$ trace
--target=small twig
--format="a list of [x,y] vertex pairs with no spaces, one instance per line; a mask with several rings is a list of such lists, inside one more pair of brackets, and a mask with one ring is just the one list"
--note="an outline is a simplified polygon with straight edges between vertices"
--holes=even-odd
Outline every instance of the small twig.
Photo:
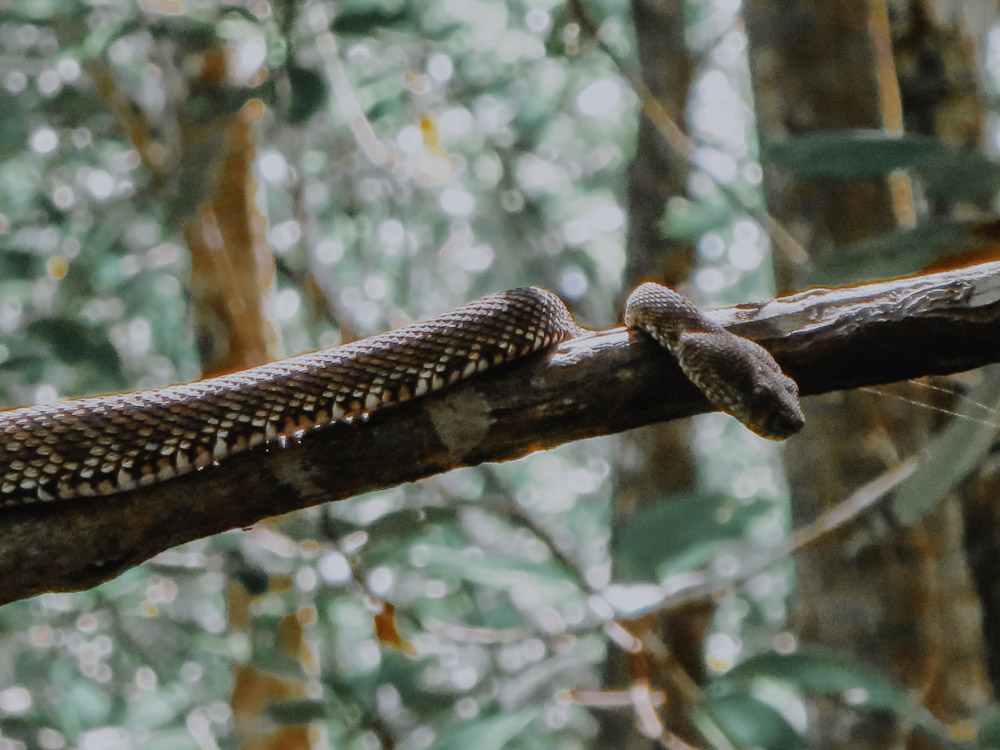
[[676,587],[675,592],[665,596],[657,610],[670,611],[700,600],[710,599],[745,582],[750,578],[792,555],[800,549],[843,526],[874,505],[913,473],[919,465],[920,457],[911,456],[859,489],[848,498],[810,523],[793,532],[783,544],[759,559],[747,561],[738,574],[723,581],[713,579],[706,570],[694,575],[696,582],[691,586]]
[[681,738],[665,729],[664,729],[657,739],[660,745],[668,750],[697,750],[693,746],[683,741]]

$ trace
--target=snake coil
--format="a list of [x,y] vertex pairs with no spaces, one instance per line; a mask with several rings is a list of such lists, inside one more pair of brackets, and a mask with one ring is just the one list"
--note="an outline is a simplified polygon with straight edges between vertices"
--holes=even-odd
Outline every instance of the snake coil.
[[[575,337],[582,332],[561,299],[545,289],[530,287],[492,294],[431,319],[351,343],[195,383],[0,411],[0,507],[118,493],[168,480],[204,468],[260,446],[276,448],[310,430],[363,418],[373,411],[429,394],[484,370]],[[758,434],[778,440],[794,433],[804,424],[795,386],[765,349],[716,325],[687,299],[662,285],[647,283],[637,288],[626,303],[625,324],[652,336],[675,356],[688,378],[703,391],[715,407],[731,413]]]

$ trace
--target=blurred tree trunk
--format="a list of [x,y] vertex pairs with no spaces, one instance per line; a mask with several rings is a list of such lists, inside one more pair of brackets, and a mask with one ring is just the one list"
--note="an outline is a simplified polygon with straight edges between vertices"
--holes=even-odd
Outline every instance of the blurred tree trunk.
[[985,107],[979,64],[983,51],[981,35],[991,26],[997,10],[996,3],[979,0],[970,0],[957,4],[940,0],[889,0],[887,4],[893,45],[893,55],[898,76],[904,125],[907,131],[933,135],[955,145],[978,148],[983,145],[987,114]]
[[253,174],[253,164],[256,156],[254,123],[263,107],[258,101],[244,106],[227,127],[210,198],[184,226],[183,235],[191,255],[191,276],[189,285],[197,343],[202,360],[202,373],[205,377],[264,364],[276,358],[276,330],[263,309],[273,283],[274,259],[266,236],[267,218],[258,205],[259,186]]
[[[988,149],[986,94],[981,83],[985,77],[979,67],[984,55],[982,34],[996,20],[997,4],[980,0],[956,5],[935,0],[889,0],[889,10],[906,130],[931,135],[958,146]],[[993,696],[1000,694],[1000,595],[996,582],[996,554],[1000,530],[1000,517],[996,512],[997,448],[996,444],[976,475],[956,490],[956,499],[961,504],[967,560],[976,591],[970,591],[967,583],[949,593],[969,628],[981,616],[983,645],[969,641],[968,647],[954,654],[946,653],[957,672],[928,703],[929,709],[972,710],[986,699],[982,672],[985,666]],[[950,207],[928,206],[928,213],[959,218],[982,218],[992,213],[992,206],[966,204]]]
[[[215,123],[222,132],[221,144],[206,174],[211,175],[210,192],[182,229],[192,259],[189,290],[203,377],[265,364],[279,356],[277,330],[265,305],[273,287],[275,261],[267,236],[268,219],[260,185],[254,173],[258,136],[254,125],[263,112],[263,104],[253,99],[227,118],[223,116]],[[228,567],[229,580],[226,591],[229,631],[242,633],[254,648],[245,662],[233,664],[233,687],[230,699],[235,734],[243,750],[305,750],[326,745],[318,722],[276,723],[269,719],[269,710],[278,704],[306,698],[320,668],[311,632],[317,617],[310,601],[276,620],[259,614],[259,601],[292,588],[288,578],[269,571],[264,581],[253,581],[261,590],[248,591],[247,582],[253,577],[239,574],[255,567],[259,534],[243,535]],[[201,77],[187,82],[191,89],[204,94],[227,81],[227,62],[222,50],[215,48],[207,53]],[[184,155],[197,154],[206,140],[203,126],[187,121],[178,113]],[[279,521],[267,520],[261,536],[278,535]],[[261,668],[260,664],[283,664],[283,673]]]
[[[260,365],[277,358],[278,333],[264,305],[273,285],[274,259],[267,237],[267,215],[254,171],[257,136],[254,125],[263,113],[263,104],[254,98],[236,107],[229,106],[224,90],[231,74],[223,46],[184,50],[176,56],[176,65],[165,70],[177,95],[163,116],[172,120],[155,125],[119,84],[108,61],[99,58],[88,64],[98,91],[151,174],[154,184],[168,194],[173,187],[183,193],[173,199],[192,211],[180,227],[191,257],[190,293],[193,320],[204,377]],[[227,590],[230,629],[243,632],[257,650],[246,663],[234,665],[234,688],[230,697],[235,732],[242,748],[307,748],[324,745],[319,723],[277,725],[266,717],[269,706],[303,697],[318,672],[318,659],[311,632],[317,617],[310,601],[282,618],[275,632],[269,620],[262,623],[251,612],[258,596],[289,588],[287,577],[270,576],[259,591],[248,592],[243,578],[231,577]],[[193,96],[214,104],[209,116],[194,117],[184,105]],[[289,674],[279,676],[257,667],[269,657],[289,665]],[[254,536],[244,536],[240,545],[255,545]]]
[[[961,551],[962,523],[957,504],[945,503],[921,522],[904,530],[887,528],[878,516],[870,516],[807,549],[797,557],[800,596],[792,626],[801,645],[819,644],[876,666],[915,694],[946,725],[971,716],[987,699],[981,663],[982,646],[969,576]],[[898,88],[885,3],[832,3],[810,0],[792,5],[776,0],[747,0],[745,15],[762,148],[808,132],[855,128],[902,129],[902,101],[914,103],[914,92]],[[942,421],[932,411],[880,395],[853,392],[808,399],[806,431],[790,442],[786,456],[796,524],[812,519],[891,466],[896,460],[920,450]],[[806,246],[817,265],[834,254],[837,246],[889,231],[914,219],[912,197],[905,176],[886,181],[840,182],[798,179],[767,166],[765,157],[765,188],[770,212]],[[884,718],[864,716],[842,705],[817,704],[812,729],[815,747],[883,748],[892,745],[918,747],[903,728]],[[804,269],[779,264],[781,286],[787,290],[808,284]],[[894,2],[894,13],[919,9],[923,2]],[[891,390],[906,398],[923,398],[903,384]],[[913,113],[913,120],[926,121],[928,113]]]
[[[664,237],[660,226],[668,198],[684,193],[688,168],[646,116],[640,114],[637,148],[628,173],[629,246],[624,285],[626,293],[643,280],[655,280],[676,287],[687,281],[694,256],[691,245]],[[632,633],[645,640],[648,649],[641,655],[629,655],[610,645],[603,687],[626,690],[645,680],[671,694],[661,716],[670,731],[693,741],[697,736],[685,717],[685,703],[669,686],[679,664],[700,679],[702,635],[709,622],[711,607],[701,606],[662,618],[646,618]],[[688,448],[689,424],[676,422],[648,427],[626,433],[619,442],[612,528],[612,537],[623,523],[665,496],[693,488],[694,480],[692,457]],[[664,3],[659,0],[633,0],[632,6],[642,78],[655,96],[682,128],[694,64],[685,45],[683,2]],[[631,711],[603,712],[597,748],[646,748],[650,741],[636,729],[636,716]]]

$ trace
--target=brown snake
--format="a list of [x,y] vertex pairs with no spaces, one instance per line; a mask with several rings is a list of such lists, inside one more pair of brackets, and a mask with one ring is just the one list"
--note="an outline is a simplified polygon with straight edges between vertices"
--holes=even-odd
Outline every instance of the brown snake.
[[[0,411],[0,507],[115,494],[199,470],[256,447],[276,448],[312,429],[362,418],[373,411],[431,393],[476,373],[580,335],[585,329],[579,327],[560,298],[544,289],[530,287],[492,294],[426,321],[344,345],[189,384]],[[754,342],[731,333],[709,320],[692,302],[666,287],[647,282],[634,290],[626,305],[625,324],[648,334],[672,352],[684,372],[717,409],[728,412],[759,434],[776,440],[790,436],[804,425],[795,382],[784,375],[769,353]]]

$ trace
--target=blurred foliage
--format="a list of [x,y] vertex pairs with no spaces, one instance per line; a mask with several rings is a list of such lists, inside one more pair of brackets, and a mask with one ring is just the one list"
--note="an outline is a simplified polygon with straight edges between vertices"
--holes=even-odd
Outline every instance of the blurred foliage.
[[[390,328],[496,289],[536,282],[560,290],[592,324],[608,325],[624,259],[624,213],[618,192],[633,140],[635,103],[606,58],[590,53],[550,54],[564,31],[557,2],[386,3],[197,5],[174,17],[125,3],[67,2],[13,2],[0,19],[0,47],[7,66],[0,74],[0,399],[10,405],[194,379],[200,375],[186,296],[188,261],[179,228],[209,193],[222,124],[252,97],[263,101],[256,176],[278,266],[270,306],[287,355]],[[525,524],[528,513],[551,532],[588,576],[607,567],[607,441],[508,467],[502,483],[487,472],[462,472],[291,517],[283,522],[184,545],[90,592],[42,597],[0,609],[0,737],[42,747],[109,747],[123,740],[159,749],[234,744],[234,715],[247,708],[244,685],[266,685],[266,675],[302,681],[308,693],[258,707],[276,726],[315,722],[336,747],[368,747],[372,737],[406,739],[413,745],[504,747],[533,723],[560,745],[577,747],[594,728],[586,710],[555,700],[556,689],[592,680],[604,648],[579,572],[567,572]],[[394,602],[401,641],[416,644],[418,659],[394,651],[375,636],[374,595]],[[314,667],[281,646],[304,611],[316,611],[300,642],[316,649]],[[628,18],[614,5],[609,28],[629,50]],[[563,485],[552,497],[525,491],[541,472],[543,485]]]
[[[949,207],[995,205],[1000,188],[1000,163],[977,149],[960,148],[929,136],[909,133],[902,134],[871,130],[842,130],[793,136],[769,148],[765,158],[784,171],[802,177],[837,179],[876,179],[903,170],[916,183],[919,199]],[[840,249],[809,270],[809,281],[814,284],[843,285],[874,278],[892,278],[916,273],[925,268],[941,268],[991,260],[997,257],[997,226],[994,220],[954,220],[946,214],[932,218],[916,227],[904,228]]]
[[[530,283],[553,288],[571,303],[584,325],[611,325],[625,259],[624,171],[632,155],[638,107],[610,61],[581,39],[568,9],[555,0],[394,1],[190,3],[185,15],[161,14],[171,3],[14,0],[0,18],[0,399],[9,406],[194,379],[201,376],[185,292],[189,262],[179,229],[210,191],[221,126],[252,98],[262,101],[256,174],[277,272],[269,303],[287,354],[335,344],[447,309],[484,292]],[[605,651],[606,587],[613,582],[631,603],[660,580],[701,568],[739,575],[738,544],[772,549],[787,526],[774,454],[740,431],[738,452],[696,493],[657,504],[622,528],[610,552],[611,441],[594,440],[500,466],[463,470],[176,548],[92,591],[44,596],[0,609],[0,737],[43,748],[236,746],[235,713],[248,709],[278,726],[311,723],[335,747],[582,748],[595,731],[594,717],[560,692],[596,682]],[[766,652],[784,621],[790,584],[782,570],[719,602],[720,650],[706,649],[718,676],[694,719],[709,737],[766,748],[804,747],[801,695],[864,689],[872,711],[896,707],[894,691],[844,658],[778,657]],[[693,176],[689,198],[671,200],[662,223],[666,233],[696,240],[701,264],[694,288],[718,299],[765,294],[766,239],[701,175]],[[722,73],[707,75],[696,90],[689,118],[703,145],[699,158],[753,206],[761,202],[748,81],[740,54],[725,53]],[[995,173],[977,157],[926,141],[843,133],[794,144],[771,157],[785,168],[876,173],[951,158],[983,179],[950,187],[928,170],[928,192],[983,195]],[[691,44],[713,54],[737,36],[729,17],[707,2],[692,6]],[[589,4],[602,23],[602,40],[632,65],[632,38],[625,6],[605,1]],[[301,682],[302,692],[256,707],[242,688],[267,676]],[[702,451],[719,456],[727,428],[710,419],[697,437]],[[739,658],[762,650],[766,655],[723,675]],[[613,553],[624,580],[609,581]],[[718,118],[719,98],[738,114]]]
[[1000,407],[1000,369],[995,366],[981,369],[979,383],[962,396],[955,419],[935,435],[926,447],[926,458],[911,476],[901,483],[894,495],[891,506],[896,519],[907,526],[914,523],[937,507],[938,503],[975,470],[995,442],[996,424],[992,418]]
[[895,134],[882,131],[845,130],[832,132],[819,132],[790,138],[770,148],[766,156],[778,166],[799,176],[837,178],[866,178],[886,176],[896,170],[909,169],[922,183],[923,190],[928,198],[952,201],[964,201],[995,197],[1000,187],[1000,164],[977,149],[958,148],[931,137],[917,134]]
[[797,175],[807,177],[859,178],[887,175],[894,170],[917,166],[922,162],[942,153],[947,147],[932,137],[915,134],[899,134],[878,130],[842,130],[830,132],[815,132],[786,139],[770,148],[767,157],[777,165]]

